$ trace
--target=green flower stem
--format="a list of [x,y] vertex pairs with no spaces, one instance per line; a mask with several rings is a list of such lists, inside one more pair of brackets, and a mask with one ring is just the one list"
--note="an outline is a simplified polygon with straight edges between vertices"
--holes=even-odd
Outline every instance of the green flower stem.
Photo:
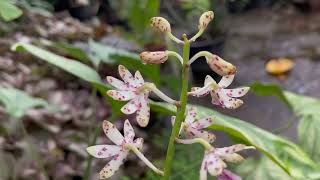
[[203,56],[206,57],[212,57],[212,54],[210,52],[206,51],[201,51],[199,52],[192,57],[189,62],[189,65],[191,65],[194,61]]
[[184,119],[187,103],[187,97],[189,78],[189,68],[190,66],[188,65],[190,50],[190,43],[187,38],[185,34],[183,36],[184,42],[183,51],[183,55],[182,76],[182,88],[180,98],[181,105],[177,107],[177,111],[175,123],[172,130],[167,151],[165,166],[165,170],[163,180],[169,180],[172,171],[173,157],[174,159],[175,149],[175,140],[179,133],[180,128],[182,123]]

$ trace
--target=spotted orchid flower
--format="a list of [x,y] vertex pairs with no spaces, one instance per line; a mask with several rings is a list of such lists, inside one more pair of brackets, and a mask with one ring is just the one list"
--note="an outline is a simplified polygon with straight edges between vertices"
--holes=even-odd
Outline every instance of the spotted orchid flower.
[[103,129],[106,135],[115,145],[97,145],[91,146],[87,148],[87,152],[91,155],[97,158],[111,158],[111,161],[100,171],[99,175],[100,179],[105,179],[111,177],[119,168],[123,164],[127,157],[130,151],[132,151],[153,170],[162,175],[162,171],[159,170],[150,163],[139,150],[141,150],[143,145],[143,138],[138,138],[134,140],[135,135],[134,130],[129,121],[127,119],[124,124],[124,136],[120,133],[112,123],[108,121],[103,121]]
[[240,177],[236,175],[225,169],[227,166],[225,162],[224,161],[230,162],[233,163],[238,163],[244,160],[244,158],[240,155],[236,153],[238,152],[245,149],[253,149],[255,148],[251,146],[247,146],[240,144],[236,144],[238,145],[233,145],[228,147],[220,148],[213,148],[213,146],[210,150],[206,150],[200,171],[200,180],[207,180],[207,173],[208,173],[213,176],[218,176],[218,180],[237,180],[241,179]]
[[[196,119],[197,115],[197,109],[194,107],[190,107],[187,112],[187,114],[184,122],[182,122],[182,123],[179,135],[180,137],[182,134],[186,134],[190,139],[197,138],[201,138],[209,142],[210,143],[214,142],[215,138],[215,135],[211,132],[210,132],[203,130],[213,124],[213,119],[210,117],[203,118],[198,120]],[[173,125],[175,122],[175,116],[174,117],[173,115],[171,120]]]
[[161,98],[167,102],[175,104],[176,102],[157,89],[155,85],[152,83],[145,82],[139,71],[136,71],[134,76],[123,66],[119,64],[118,70],[121,77],[123,81],[107,75],[107,82],[118,89],[116,90],[110,90],[106,93],[115,100],[124,101],[130,101],[120,109],[125,114],[129,114],[138,113],[136,118],[138,123],[141,127],[147,126],[150,116],[150,111],[149,100],[148,98],[151,91],[158,95]]
[[224,108],[235,109],[239,107],[243,104],[243,101],[236,98],[244,96],[250,89],[249,87],[243,87],[232,89],[226,89],[232,82],[234,78],[234,75],[230,75],[224,76],[222,78],[218,84],[216,82],[211,76],[207,75],[204,82],[204,87],[198,88],[200,87],[193,87],[192,90],[188,94],[192,96],[199,97],[205,96],[209,94],[209,92],[212,98],[212,104],[217,105],[218,105]]

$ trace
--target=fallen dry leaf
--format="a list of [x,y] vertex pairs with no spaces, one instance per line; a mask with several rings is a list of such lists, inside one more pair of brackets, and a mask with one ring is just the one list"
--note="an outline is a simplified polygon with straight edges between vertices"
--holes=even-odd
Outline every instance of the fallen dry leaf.
[[291,70],[294,66],[294,62],[290,59],[286,58],[280,58],[278,59],[271,59],[266,65],[266,71],[271,74],[274,75],[282,75],[286,73]]

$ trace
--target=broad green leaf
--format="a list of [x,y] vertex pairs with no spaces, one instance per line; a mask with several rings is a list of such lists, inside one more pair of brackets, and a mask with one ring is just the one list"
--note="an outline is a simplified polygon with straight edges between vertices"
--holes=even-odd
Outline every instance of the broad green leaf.
[[289,176],[286,172],[269,159],[264,156],[258,160],[251,158],[248,159],[243,162],[235,168],[235,172],[241,176],[243,180],[293,180],[293,178]]
[[129,52],[125,50],[121,49],[119,49],[96,42],[90,39],[89,44],[89,45],[91,53],[90,53],[89,57],[95,61],[96,61],[99,65],[100,61],[107,64],[121,64],[127,67],[128,69],[133,70],[139,70],[142,74],[142,75],[151,79],[155,84],[159,84],[160,82],[160,69],[159,65],[148,65],[142,64],[142,63],[138,54]]
[[89,61],[89,57],[88,57],[86,52],[82,49],[78,47],[74,46],[73,45],[61,42],[57,42],[59,43],[53,43],[52,45],[57,48],[61,50],[67,54],[72,58],[74,58],[80,60],[84,62]]
[[298,127],[299,141],[302,149],[310,155],[312,159],[318,163],[320,163],[320,150],[319,152],[320,146],[320,100],[314,98],[296,94],[284,91],[278,86],[274,84],[267,84],[255,83],[251,86],[253,91],[259,95],[266,96],[272,96],[270,95],[276,96],[287,104],[294,112],[296,116],[300,118],[299,126]]
[[14,4],[15,2],[11,0],[0,0],[0,14],[5,21],[10,21],[15,19],[21,16],[22,14],[22,10],[21,10]]
[[290,107],[291,106],[290,102],[289,102],[284,94],[283,90],[276,84],[263,84],[259,82],[256,82],[251,85],[251,89],[249,89],[258,95],[261,96],[275,96],[279,98],[281,100],[287,105]]
[[6,110],[7,113],[12,116],[18,118],[20,118],[25,114],[26,110],[36,107],[50,107],[48,103],[44,100],[39,98],[35,98],[30,96],[26,93],[23,91],[13,88],[0,88],[0,102],[5,106]]
[[[277,164],[285,171],[293,177],[300,179],[306,178],[313,179],[320,179],[320,166],[310,159],[306,153],[297,145],[281,137],[259,128],[253,125],[242,120],[227,116],[215,111],[205,107],[197,106],[199,114],[202,117],[212,116],[215,117],[215,121],[214,125],[210,127],[212,129],[225,132],[232,136],[242,140],[247,144],[255,146],[259,150]],[[173,115],[175,107],[162,103],[156,103],[154,110],[168,113]]]
[[115,114],[120,115],[120,107],[121,107],[123,103],[121,102],[115,101],[110,98],[111,97],[106,96],[106,91],[112,88],[112,87],[103,83],[101,79],[96,71],[90,67],[80,62],[57,55],[43,49],[37,47],[33,45],[25,43],[18,43],[14,45],[13,45],[11,49],[15,51],[24,50],[41,59],[42,60],[54,65],[72,74],[81,79],[93,84],[94,87],[98,89],[101,94],[105,96],[110,103]]
[[30,44],[24,43],[18,43],[13,46],[12,45],[12,50],[17,51],[21,50],[25,50],[32,54],[33,55],[38,57],[43,60],[60,68],[80,78],[92,83],[98,84],[102,83],[102,81],[97,72],[88,66],[78,61],[77,61],[60,56],[50,52],[42,49]]
[[301,146],[312,158],[314,160],[318,163],[320,163],[320,107],[320,100],[313,98],[292,93],[286,92],[285,94],[292,106],[295,113],[300,119],[298,127],[299,143],[300,141]]

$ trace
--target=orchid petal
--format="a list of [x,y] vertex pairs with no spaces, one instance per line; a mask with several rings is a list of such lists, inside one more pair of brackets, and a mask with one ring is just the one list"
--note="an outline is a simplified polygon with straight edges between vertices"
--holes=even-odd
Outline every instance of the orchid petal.
[[209,84],[201,88],[192,88],[192,91],[187,93],[189,94],[187,95],[196,96],[194,97],[199,97],[206,96],[212,89],[212,88],[211,84]]
[[205,86],[210,84],[213,83],[217,84],[215,80],[209,75],[208,74],[205,78],[204,85]]
[[197,115],[197,111],[196,107],[193,106],[189,108],[188,109],[185,121],[186,123],[190,123],[190,124],[195,121],[195,119]]
[[219,101],[223,108],[224,107],[230,109],[235,109],[239,107],[243,104],[243,101],[242,100],[230,97],[223,91],[219,90],[217,94],[217,95],[219,99]]
[[222,159],[228,162],[234,163],[238,163],[243,161],[244,159],[242,156],[236,153],[231,153],[233,154],[229,154],[220,156]]
[[222,89],[222,91],[230,97],[241,97],[243,96],[249,91],[250,87],[240,87],[242,88],[228,89]]
[[235,76],[236,75],[225,75],[227,76],[223,76],[218,84],[221,88],[225,88],[229,86],[232,82]]
[[122,81],[111,76],[107,76],[107,82],[114,87],[120,90],[128,90],[128,86]]
[[198,179],[203,180],[207,180],[207,173],[206,160],[206,156],[205,154],[204,161],[203,159],[201,166],[200,171],[199,175],[200,173],[200,178]]
[[202,130],[196,129],[192,127],[189,127],[185,129],[186,133],[188,134],[189,138],[201,138],[205,140],[210,143],[214,142],[216,138],[214,134],[210,132]]
[[100,179],[105,179],[111,177],[119,168],[122,165],[128,154],[128,152],[122,152],[116,156],[101,170],[99,174],[100,174]]
[[150,108],[149,104],[148,95],[146,94],[142,95],[140,97],[141,108],[137,110],[137,117],[136,117],[138,124],[142,127],[146,127],[149,121],[150,115]]
[[132,99],[136,97],[138,95],[135,92],[131,91],[122,91],[112,90],[108,90],[107,93],[107,95],[111,97],[115,100],[123,101],[127,101]]
[[219,148],[215,149],[215,154],[219,155],[220,156],[224,156],[230,154],[232,154],[245,149],[249,149],[253,147],[249,146],[248,146],[241,144],[235,144],[237,145],[228,146],[230,147]]
[[123,143],[124,137],[122,135],[114,125],[110,122],[105,120],[104,122],[103,120],[103,129],[107,137],[113,142],[117,145],[121,145]]
[[143,85],[144,84],[144,80],[140,72],[138,71],[136,71],[135,74],[135,78],[136,82],[140,85]]
[[137,83],[136,83],[134,78],[130,72],[129,72],[127,68],[122,65],[119,65],[118,68],[119,74],[124,81],[125,82],[134,87],[136,87]]
[[209,117],[205,118],[203,118],[197,121],[194,121],[193,123],[193,127],[199,129],[207,128],[208,127],[213,124],[213,118]]
[[235,174],[228,170],[224,169],[222,173],[222,174],[217,177],[218,180],[240,180],[243,179],[239,176]]
[[215,176],[220,175],[222,172],[225,166],[225,163],[218,157],[213,154],[209,154],[207,159],[206,162],[207,168],[210,175]]
[[120,152],[122,148],[121,146],[111,145],[94,145],[96,146],[91,146],[87,148],[87,151],[88,153],[96,158],[106,158],[114,156],[120,153]]
[[133,142],[134,136],[135,138],[135,133],[133,128],[130,123],[129,120],[125,120],[124,127],[124,137],[126,141],[126,143],[130,143]]
[[125,114],[132,114],[136,112],[141,106],[140,98],[141,94],[140,96],[136,96],[135,98],[131,100],[125,105],[121,108],[121,111]]

